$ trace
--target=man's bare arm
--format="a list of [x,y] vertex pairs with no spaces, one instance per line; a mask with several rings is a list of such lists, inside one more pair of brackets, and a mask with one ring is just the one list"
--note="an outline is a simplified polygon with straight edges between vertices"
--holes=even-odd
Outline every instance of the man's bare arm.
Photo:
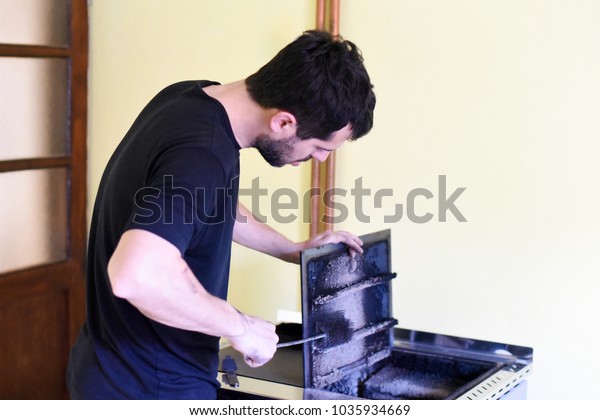
[[251,212],[239,202],[238,207],[237,219],[234,228],[234,241],[242,245],[278,258],[288,262],[299,263],[299,251],[306,249],[331,243],[343,243],[348,246],[351,252],[355,252],[362,253],[362,242],[357,236],[345,231],[327,231],[319,234],[305,241],[299,242],[293,242],[267,225],[255,219]]
[[271,359],[276,349],[277,336],[273,325],[263,320],[240,313],[231,304],[208,293],[191,271],[176,247],[162,238],[147,231],[134,229],[124,233],[108,265],[109,277],[113,292],[116,296],[127,300],[150,319],[173,327],[227,338],[235,349],[247,356],[250,366],[259,366]]

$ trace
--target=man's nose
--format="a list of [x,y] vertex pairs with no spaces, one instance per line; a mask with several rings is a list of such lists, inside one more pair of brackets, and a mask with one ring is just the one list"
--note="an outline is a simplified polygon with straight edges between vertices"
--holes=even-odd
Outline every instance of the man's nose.
[[326,160],[330,153],[330,151],[322,150],[318,150],[314,152],[313,151],[312,157],[316,159],[321,162],[323,162]]

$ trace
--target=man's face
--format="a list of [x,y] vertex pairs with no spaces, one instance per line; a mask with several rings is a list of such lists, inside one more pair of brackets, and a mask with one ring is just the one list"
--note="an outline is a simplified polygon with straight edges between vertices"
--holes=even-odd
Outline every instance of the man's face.
[[266,136],[261,137],[256,140],[255,146],[260,153],[267,162],[274,167],[281,167],[287,164],[297,166],[301,163],[309,160],[313,157],[322,162],[327,159],[328,155],[333,151],[341,147],[350,136],[352,132],[349,125],[332,134],[327,141],[314,138],[302,140],[295,135],[285,138],[277,139]]

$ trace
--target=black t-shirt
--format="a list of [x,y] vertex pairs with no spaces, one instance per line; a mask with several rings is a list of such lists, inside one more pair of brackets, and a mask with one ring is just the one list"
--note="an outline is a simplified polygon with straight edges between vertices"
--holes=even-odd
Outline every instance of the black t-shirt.
[[239,146],[234,137],[227,114],[221,104],[204,93],[202,87],[216,83],[204,81],[187,81],[174,84],[161,91],[143,110],[112,156],[103,175],[94,207],[89,240],[87,268],[87,311],[86,322],[71,353],[67,378],[72,398],[95,399],[207,399],[216,397],[218,358],[218,338],[170,327],[148,319],[127,301],[113,296],[108,279],[107,265],[122,234],[129,229],[143,229],[158,235],[176,246],[191,269],[207,291],[225,300],[227,294],[232,236],[237,204],[239,169]]

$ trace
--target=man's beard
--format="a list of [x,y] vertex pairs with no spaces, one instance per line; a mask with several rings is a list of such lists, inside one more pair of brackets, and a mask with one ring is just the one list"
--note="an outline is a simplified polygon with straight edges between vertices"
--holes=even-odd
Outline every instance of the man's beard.
[[[296,135],[279,140],[274,140],[268,137],[261,137],[256,139],[255,146],[264,159],[271,165],[275,167],[281,167],[294,161],[291,160],[294,151],[294,147],[300,140]],[[310,159],[310,155],[306,158],[299,161],[305,161]]]

